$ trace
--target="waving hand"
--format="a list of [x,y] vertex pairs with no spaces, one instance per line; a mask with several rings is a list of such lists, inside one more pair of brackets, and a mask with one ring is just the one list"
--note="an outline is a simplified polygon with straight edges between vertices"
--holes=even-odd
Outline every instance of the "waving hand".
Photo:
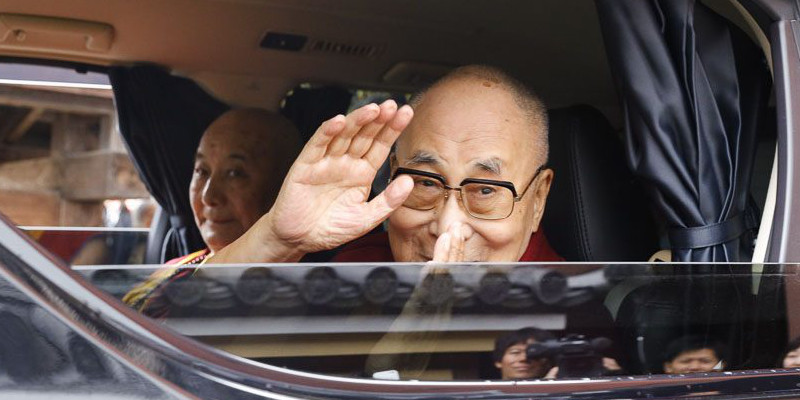
[[413,117],[413,111],[408,105],[398,109],[394,101],[389,100],[380,105],[371,104],[360,108],[345,116],[339,115],[323,123],[308,142],[289,171],[274,205],[244,236],[217,254],[214,262],[264,262],[294,260],[306,253],[333,248],[364,235],[387,218],[390,213],[401,205],[410,193],[413,183],[410,178],[402,176],[392,182],[380,195],[367,203],[369,190],[378,170],[387,157],[394,142]]

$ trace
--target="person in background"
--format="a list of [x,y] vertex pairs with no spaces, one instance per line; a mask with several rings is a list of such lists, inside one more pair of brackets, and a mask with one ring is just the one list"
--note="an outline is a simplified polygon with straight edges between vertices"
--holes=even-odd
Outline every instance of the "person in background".
[[554,335],[548,331],[533,327],[526,327],[501,336],[496,339],[493,354],[494,365],[499,371],[503,380],[531,379],[544,378],[553,366],[547,358],[532,360],[527,360],[526,349],[531,343],[543,342],[556,339]]
[[277,114],[259,109],[234,109],[218,117],[205,131],[196,152],[194,170],[189,190],[191,205],[195,221],[207,247],[168,262],[169,267],[158,270],[147,280],[130,291],[122,301],[151,316],[163,314],[165,303],[155,291],[166,281],[179,278],[181,274],[190,274],[193,270],[175,268],[186,265],[200,265],[212,254],[235,241],[268,211],[274,202],[289,168],[302,147],[300,135],[290,122]]
[[678,374],[720,371],[724,370],[727,350],[722,344],[702,336],[690,335],[677,338],[669,343],[665,350],[664,355],[663,369],[666,374]]
[[780,360],[780,366],[784,368],[800,368],[800,335],[789,342]]

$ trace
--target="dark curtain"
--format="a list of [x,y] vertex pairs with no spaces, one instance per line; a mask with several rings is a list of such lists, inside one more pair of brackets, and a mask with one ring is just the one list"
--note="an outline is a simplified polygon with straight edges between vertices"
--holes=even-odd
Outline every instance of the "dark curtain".
[[160,68],[151,66],[111,67],[109,74],[115,98],[120,130],[138,171],[149,191],[169,216],[171,234],[167,234],[180,255],[206,247],[195,225],[189,199],[188,189],[193,169],[195,151],[206,127],[229,107],[212,97],[191,80],[174,76]]
[[771,81],[761,50],[739,29],[705,6],[692,0],[596,0],[602,31],[611,68],[615,78],[624,111],[627,161],[634,173],[647,183],[657,210],[666,219],[674,261],[748,261],[752,253],[752,230],[757,224],[757,213],[748,211],[749,188],[760,120],[765,114]]
[[328,86],[327,87],[311,88],[299,87],[294,89],[285,99],[281,110],[282,114],[295,124],[302,135],[304,142],[308,140],[323,122],[337,115],[346,113],[353,97],[349,90],[340,87]]

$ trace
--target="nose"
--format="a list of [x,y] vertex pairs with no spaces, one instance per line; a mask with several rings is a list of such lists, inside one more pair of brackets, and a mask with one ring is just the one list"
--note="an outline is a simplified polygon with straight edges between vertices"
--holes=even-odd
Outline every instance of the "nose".
[[220,184],[219,179],[212,175],[206,182],[203,189],[202,198],[203,204],[209,206],[217,206],[223,204],[225,201],[225,193]]
[[516,362],[524,364],[530,364],[530,360],[528,360],[526,354],[524,353],[520,353],[516,355]]
[[455,223],[460,222],[462,227],[462,233],[464,240],[468,240],[473,232],[470,222],[471,218],[464,207],[460,199],[461,193],[456,191],[451,191],[437,211],[433,223],[430,225],[432,234],[437,237],[448,231],[450,227]]
[[705,366],[702,362],[698,361],[694,361],[689,364],[689,371],[692,372],[704,372]]

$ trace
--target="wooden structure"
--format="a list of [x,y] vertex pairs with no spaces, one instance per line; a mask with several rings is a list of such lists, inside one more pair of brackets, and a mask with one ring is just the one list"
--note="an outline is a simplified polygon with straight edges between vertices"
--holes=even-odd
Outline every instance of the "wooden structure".
[[116,119],[111,90],[21,85],[0,85],[0,189],[0,211],[19,225],[58,226],[101,226],[103,222],[103,201],[109,199],[146,198],[149,194],[139,179],[116,127]]

